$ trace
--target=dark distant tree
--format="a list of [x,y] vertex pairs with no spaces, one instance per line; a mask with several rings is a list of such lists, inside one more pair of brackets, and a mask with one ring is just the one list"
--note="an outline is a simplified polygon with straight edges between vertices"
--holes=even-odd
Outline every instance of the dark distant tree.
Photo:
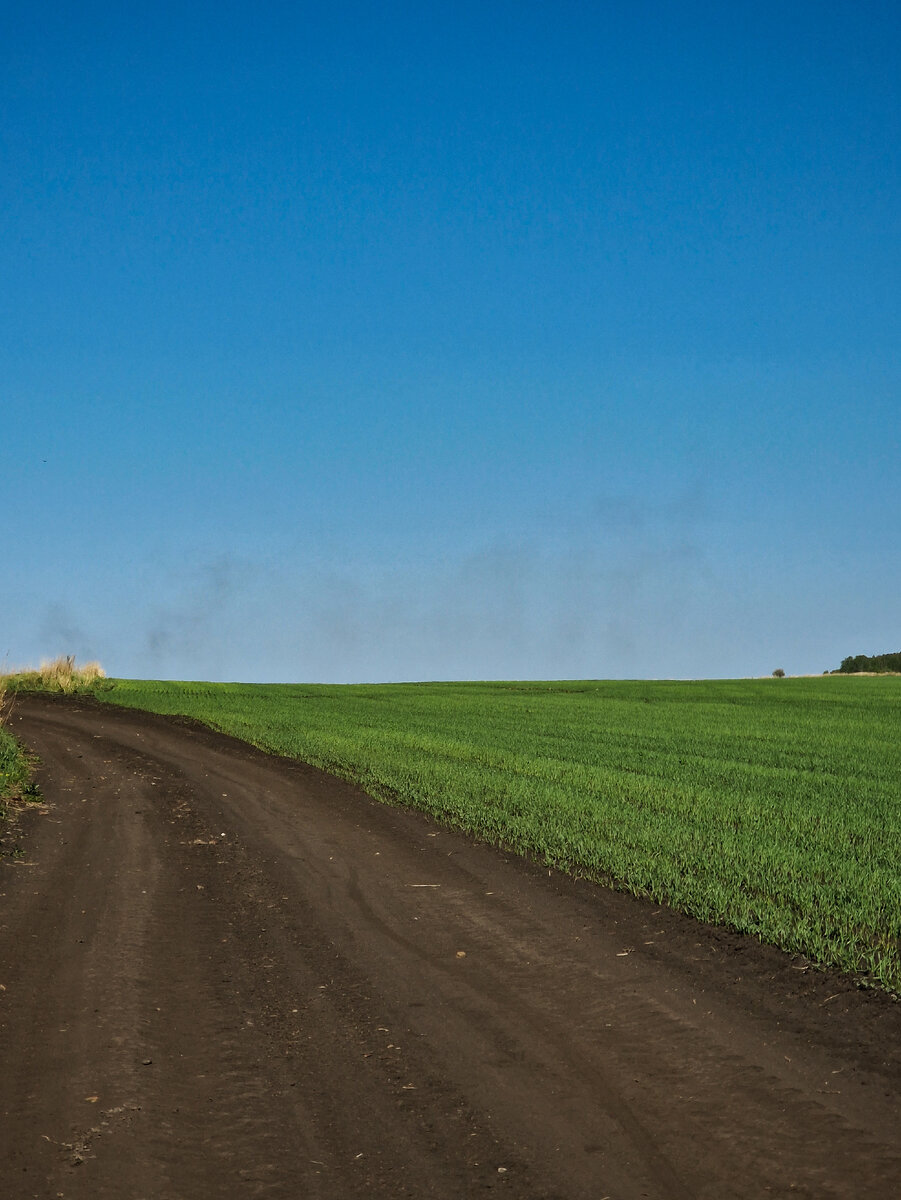
[[837,673],[858,673],[862,672],[881,673],[901,672],[901,651],[873,656],[862,655],[850,656],[843,659]]
[[772,673],[772,675],[777,678],[784,678],[785,672],[781,667],[776,669]]

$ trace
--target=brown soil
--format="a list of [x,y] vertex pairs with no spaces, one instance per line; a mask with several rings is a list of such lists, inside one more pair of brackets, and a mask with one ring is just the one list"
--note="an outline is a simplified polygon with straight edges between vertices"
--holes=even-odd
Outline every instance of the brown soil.
[[37,753],[48,812],[23,817],[24,861],[0,861],[0,1174],[3,1196],[183,1200],[219,1198],[469,1197],[493,1190],[512,1198],[611,1200],[797,1196],[892,1200],[901,1193],[901,1004],[768,948],[641,901],[569,879],[444,830],[417,814],[382,806],[354,788],[300,764],[275,759],[189,723],[73,700],[20,696],[11,727]]

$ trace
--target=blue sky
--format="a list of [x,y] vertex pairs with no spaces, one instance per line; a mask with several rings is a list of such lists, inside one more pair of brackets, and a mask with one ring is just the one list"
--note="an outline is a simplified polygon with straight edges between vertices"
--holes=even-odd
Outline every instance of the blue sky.
[[901,50],[901,10],[892,3],[409,3],[120,5],[39,1],[2,9],[0,159],[0,400],[6,554],[0,582],[0,657],[13,667],[63,652],[99,659],[111,674],[138,677],[332,681],[477,678],[688,677],[820,672],[848,655],[901,649]]

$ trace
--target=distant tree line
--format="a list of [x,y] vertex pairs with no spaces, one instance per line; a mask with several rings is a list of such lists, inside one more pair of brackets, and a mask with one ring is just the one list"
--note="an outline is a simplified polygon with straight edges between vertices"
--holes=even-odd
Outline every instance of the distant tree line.
[[873,656],[859,655],[846,657],[842,662],[836,673],[852,673],[865,672],[878,673],[901,672],[901,652]]

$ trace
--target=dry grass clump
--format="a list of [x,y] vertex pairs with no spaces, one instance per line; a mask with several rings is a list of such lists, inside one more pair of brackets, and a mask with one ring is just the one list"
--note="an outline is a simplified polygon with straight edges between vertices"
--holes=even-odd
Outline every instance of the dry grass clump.
[[44,660],[39,668],[12,672],[5,676],[0,676],[0,698],[8,685],[16,690],[21,689],[25,690],[34,689],[70,694],[84,688],[90,688],[106,677],[105,672],[98,662],[91,662],[78,666],[73,655],[58,657],[51,661]]
[[60,656],[54,660],[42,662],[39,672],[45,687],[58,688],[63,691],[69,691],[80,685],[88,685],[106,677],[105,673],[98,662],[90,662],[78,667],[73,656]]

